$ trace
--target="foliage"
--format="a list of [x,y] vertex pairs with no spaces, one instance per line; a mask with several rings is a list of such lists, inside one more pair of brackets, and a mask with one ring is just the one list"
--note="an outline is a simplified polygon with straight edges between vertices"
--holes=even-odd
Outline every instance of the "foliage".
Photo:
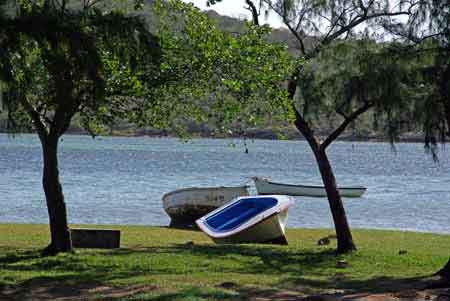
[[[23,126],[34,129],[40,137],[43,153],[43,184],[50,221],[51,243],[43,250],[43,255],[54,255],[72,250],[64,197],[59,179],[58,164],[58,141],[67,130],[75,114],[79,114],[84,127],[93,135],[101,131],[103,125],[114,123],[116,119],[128,119],[155,126],[178,122],[178,116],[203,118],[216,112],[220,113],[220,122],[232,122],[246,107],[247,103],[264,98],[269,105],[281,103],[285,98],[279,87],[284,74],[280,72],[289,64],[289,59],[282,46],[265,43],[262,38],[268,29],[250,28],[247,34],[236,38],[221,32],[199,11],[178,1],[158,5],[160,13],[165,13],[176,30],[171,32],[166,24],[162,22],[161,43],[148,30],[145,21],[137,16],[126,15],[113,7],[110,12],[96,8],[100,1],[83,1],[78,5],[69,6],[67,1],[21,1],[16,3],[16,12],[10,16],[2,14],[0,20],[0,80],[7,85],[2,85],[4,107],[8,115],[8,130],[13,131],[22,130]],[[142,1],[136,1],[135,9],[142,5]]]
[[[416,0],[405,0],[400,7],[391,8],[388,1],[365,0],[355,1],[351,0],[335,1],[281,0],[261,0],[257,1],[247,0],[246,2],[251,10],[254,24],[258,24],[259,12],[257,8],[264,6],[279,15],[283,22],[297,41],[299,52],[295,67],[290,76],[287,87],[287,95],[291,102],[290,106],[295,115],[294,124],[307,141],[316,159],[326,191],[335,226],[338,243],[337,248],[337,253],[344,253],[356,250],[332,168],[325,151],[346,129],[351,123],[378,103],[389,103],[379,98],[387,95],[394,90],[395,85],[390,84],[380,72],[389,71],[390,68],[377,68],[372,71],[371,67],[378,66],[379,60],[355,60],[356,65],[360,68],[360,74],[351,75],[353,66],[332,60],[333,65],[339,64],[338,69],[345,65],[349,70],[343,72],[345,82],[335,81],[344,89],[337,93],[330,93],[334,96],[321,101],[320,94],[324,92],[312,87],[317,84],[312,73],[307,73],[304,62],[310,63],[338,44],[342,40],[361,38],[376,37],[376,23],[382,23],[394,17],[410,14],[412,8],[417,5]],[[335,128],[322,140],[315,132],[314,125],[310,122],[320,116],[314,108],[323,108],[333,115],[342,117],[341,123]],[[379,105],[378,108],[385,110],[389,115],[391,105],[385,106]],[[303,99],[299,106],[295,99],[301,94]],[[379,83],[372,83],[371,74],[375,75]],[[211,0],[207,2],[213,4],[221,0]],[[363,25],[368,26],[366,31],[360,30]],[[355,58],[363,56],[356,54]],[[304,88],[298,91],[302,84]],[[370,55],[372,59],[378,57]]]
[[[142,97],[145,87],[155,85],[154,74],[158,71],[161,54],[156,38],[147,31],[146,26],[138,17],[126,16],[116,11],[104,13],[94,8],[87,10],[70,10],[66,8],[53,9],[54,2],[31,2],[26,1],[18,3],[20,11],[15,16],[1,19],[0,34],[1,38],[0,69],[4,88],[3,103],[9,118],[9,131],[17,130],[33,125],[38,131],[49,134],[53,130],[59,137],[69,126],[71,118],[77,113],[81,115],[84,125],[90,132],[95,133],[101,124],[108,123],[116,116],[121,117],[133,108],[126,96]],[[148,77],[149,73],[154,73],[152,77]]]
[[391,139],[397,138],[401,130],[405,130],[410,123],[410,119],[413,115],[411,97],[418,95],[416,91],[411,91],[411,84],[416,82],[412,79],[412,66],[385,46],[369,39],[361,39],[335,42],[321,52],[316,58],[309,60],[305,66],[299,82],[300,100],[297,106],[303,109],[302,113],[307,116],[307,120],[310,125],[316,127],[321,118],[328,117],[335,123],[341,122],[359,108],[369,104],[373,109],[372,126],[382,131]]
[[157,73],[159,69],[161,55],[158,41],[147,29],[144,21],[137,17],[126,16],[117,11],[103,12],[92,6],[95,2],[81,1],[81,8],[69,8],[66,1],[22,1],[16,2],[16,13],[9,16],[4,14],[0,19],[0,80],[7,84],[2,86],[3,104],[8,115],[8,130],[17,131],[24,127],[33,128],[40,138],[43,154],[43,185],[48,211],[51,236],[51,242],[43,251],[43,255],[55,255],[60,252],[67,252],[72,250],[65,203],[58,171],[58,143],[60,138],[67,130],[75,114],[80,114],[84,126],[92,135],[101,130],[101,125],[112,121],[117,117],[123,118],[141,106],[137,105],[143,98],[145,89],[157,85]]
[[223,130],[235,122],[243,126],[256,124],[268,115],[272,118],[286,117],[286,98],[283,83],[291,69],[291,57],[287,54],[285,46],[267,41],[270,28],[247,25],[245,32],[235,35],[221,31],[213,21],[191,5],[176,1],[156,2],[155,10],[160,19],[160,25],[158,33],[164,53],[163,75],[166,79],[164,92],[158,95],[159,99],[169,98],[173,100],[182,98],[173,102],[182,104],[177,109],[172,106],[166,109],[166,114],[171,114],[176,117],[184,113],[191,113],[189,117],[201,122],[212,120]]
[[441,49],[447,48],[450,43],[450,4],[448,1],[432,0],[424,0],[416,3],[411,9],[406,22],[402,22],[400,21],[383,24],[385,28],[397,38],[402,38],[402,42],[413,44],[419,44],[427,40],[434,40]]
[[411,91],[417,91],[410,100],[414,105],[413,111],[415,116],[413,120],[423,128],[426,146],[430,149],[436,159],[436,141],[445,141],[450,135],[450,6],[449,1],[427,0],[418,3],[412,10],[407,21],[384,24],[385,29],[399,42],[394,50],[402,60],[414,67],[411,71],[415,78],[414,84],[409,87]]

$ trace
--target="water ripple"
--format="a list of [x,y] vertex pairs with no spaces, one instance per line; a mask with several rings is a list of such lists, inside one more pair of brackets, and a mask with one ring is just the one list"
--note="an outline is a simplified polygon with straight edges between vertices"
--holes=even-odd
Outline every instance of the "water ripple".
[[[60,145],[60,171],[71,223],[129,224],[166,225],[169,221],[162,208],[161,197],[164,193],[181,187],[233,185],[246,183],[252,175],[269,176],[275,181],[290,183],[321,184],[320,178],[315,161],[306,143],[301,141],[269,141],[263,140],[247,141],[250,154],[245,154],[242,141],[229,139],[195,139],[187,143],[172,138],[133,138],[103,137],[95,140],[87,136],[65,136]],[[440,163],[436,163],[424,153],[423,144],[398,144],[394,153],[388,143],[353,143],[337,142],[330,147],[329,156],[334,168],[339,185],[365,185],[369,190],[361,199],[344,199],[350,223],[353,227],[395,229],[450,233],[450,158],[448,149],[442,149],[440,156]],[[0,134],[0,222],[46,223],[48,219],[41,183],[42,171],[42,157],[39,141],[35,135],[21,135],[13,138]],[[332,227],[332,221],[327,200],[314,198],[299,197],[289,213],[289,227]],[[238,146],[231,147],[232,142]]]

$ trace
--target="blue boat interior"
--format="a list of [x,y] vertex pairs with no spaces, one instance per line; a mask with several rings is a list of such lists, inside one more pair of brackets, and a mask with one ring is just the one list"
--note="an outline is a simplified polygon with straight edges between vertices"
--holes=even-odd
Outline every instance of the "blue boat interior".
[[206,223],[208,227],[217,232],[224,232],[232,230],[244,223],[250,219],[266,210],[271,208],[275,206],[278,202],[276,198],[268,197],[263,198],[259,197],[253,198],[245,198],[238,201],[220,211],[206,219]]

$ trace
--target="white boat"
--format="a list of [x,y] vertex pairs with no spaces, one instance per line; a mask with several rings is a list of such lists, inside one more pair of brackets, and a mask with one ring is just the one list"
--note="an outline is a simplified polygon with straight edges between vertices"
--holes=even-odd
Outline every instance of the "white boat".
[[254,196],[240,197],[225,205],[202,217],[196,221],[197,226],[217,243],[260,243],[287,244],[285,233],[285,228],[288,208],[294,203],[291,197],[283,195],[269,195],[267,196]]
[[165,211],[171,218],[170,226],[177,227],[188,227],[195,226],[195,220],[220,207],[226,203],[237,197],[248,195],[248,186],[234,186],[230,187],[195,187],[176,190],[165,194],[162,198],[163,206]]
[[[273,194],[279,194],[299,196],[321,197],[325,197],[327,196],[325,188],[321,186],[298,185],[286,184],[272,182],[265,178],[259,177],[252,177],[255,183],[256,189],[260,195]],[[362,186],[354,186],[350,187],[338,187],[339,192],[342,197],[360,197],[366,190],[366,188]]]

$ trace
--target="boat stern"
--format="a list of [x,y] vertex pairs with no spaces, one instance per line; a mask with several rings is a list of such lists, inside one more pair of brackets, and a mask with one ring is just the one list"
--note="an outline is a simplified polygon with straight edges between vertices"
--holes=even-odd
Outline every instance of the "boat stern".
[[[288,209],[294,202],[294,198],[284,195],[270,195],[266,196],[258,196],[242,197],[238,198],[226,205],[217,209],[210,213],[196,220],[197,227],[201,230],[217,243],[268,243],[287,244],[285,233],[285,229]],[[238,219],[240,214],[244,215],[246,211],[237,211],[235,216],[231,216],[222,221],[221,227],[214,227],[214,222],[210,225],[211,221],[221,214],[226,215],[227,208],[241,201],[245,201],[247,199],[254,202],[258,199],[272,200],[276,200],[276,204],[260,212],[231,228],[224,230],[226,224],[233,223],[233,219]]]

